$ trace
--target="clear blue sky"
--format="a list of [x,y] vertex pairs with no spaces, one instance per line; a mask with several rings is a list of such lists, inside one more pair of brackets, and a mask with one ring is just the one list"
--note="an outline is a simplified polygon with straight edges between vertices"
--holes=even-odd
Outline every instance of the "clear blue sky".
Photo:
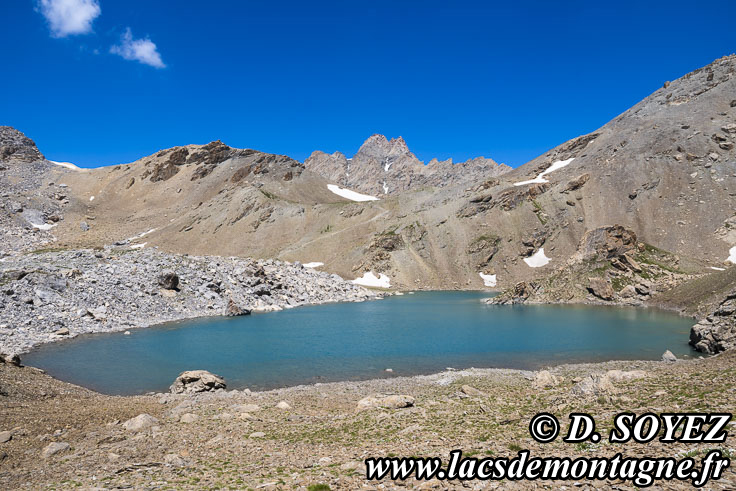
[[29,0],[0,3],[0,124],[12,125],[33,138],[47,157],[88,167],[128,162],[163,148],[220,139],[229,145],[285,154],[303,160],[315,149],[353,154],[364,139],[374,133],[403,137],[420,159],[453,157],[457,162],[480,154],[516,167],[565,140],[596,129],[669,81],[736,50],[736,1],[628,1],[606,2],[577,1],[451,2],[345,1],[327,2]]

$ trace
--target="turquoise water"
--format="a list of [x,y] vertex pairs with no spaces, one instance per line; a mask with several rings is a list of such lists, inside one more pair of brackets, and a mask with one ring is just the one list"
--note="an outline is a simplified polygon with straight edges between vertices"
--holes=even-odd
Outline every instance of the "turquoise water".
[[24,363],[45,369],[55,377],[109,394],[131,394],[165,390],[182,370],[205,369],[225,377],[230,388],[264,389],[308,383],[433,373],[447,368],[492,367],[534,369],[552,364],[619,359],[658,359],[667,348],[678,356],[694,354],[686,343],[692,320],[661,311],[640,309],[576,306],[490,306],[480,301],[489,295],[481,292],[418,292],[414,295],[394,296],[379,301],[321,305],[237,318],[206,318],[131,331],[130,336],[121,333],[89,335],[40,347],[24,356]]

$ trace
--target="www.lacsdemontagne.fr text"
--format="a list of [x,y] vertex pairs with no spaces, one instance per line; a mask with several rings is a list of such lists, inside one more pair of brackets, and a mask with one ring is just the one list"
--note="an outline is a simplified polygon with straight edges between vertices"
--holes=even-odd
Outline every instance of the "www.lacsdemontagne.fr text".
[[511,481],[526,480],[617,480],[631,481],[635,486],[648,487],[657,481],[666,480],[690,481],[693,486],[700,487],[712,479],[718,479],[729,464],[729,459],[724,458],[720,450],[712,450],[698,462],[692,456],[679,459],[673,457],[655,458],[648,457],[626,458],[619,453],[612,457],[581,457],[573,459],[566,457],[532,457],[528,450],[519,451],[516,457],[482,458],[462,457],[462,450],[452,450],[448,465],[444,466],[441,458],[370,458],[366,460],[366,476],[368,480],[378,480],[386,478],[397,480],[412,478],[419,480],[439,479],[444,480],[507,480]]

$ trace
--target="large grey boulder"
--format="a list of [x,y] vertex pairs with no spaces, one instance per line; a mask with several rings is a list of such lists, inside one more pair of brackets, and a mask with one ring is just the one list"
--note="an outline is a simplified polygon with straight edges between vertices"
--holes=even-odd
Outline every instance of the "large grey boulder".
[[414,406],[415,400],[412,396],[406,395],[390,395],[388,396],[371,396],[361,399],[358,403],[357,410],[361,410],[377,408],[394,409],[408,408]]
[[677,358],[670,350],[666,350],[661,357],[662,361],[672,363],[677,362]]
[[205,370],[193,370],[182,372],[170,387],[170,392],[176,394],[189,394],[202,392],[213,391],[226,388],[226,381],[221,377]]
[[123,423],[122,427],[123,426],[126,430],[136,432],[144,430],[158,424],[159,420],[153,416],[143,413]]

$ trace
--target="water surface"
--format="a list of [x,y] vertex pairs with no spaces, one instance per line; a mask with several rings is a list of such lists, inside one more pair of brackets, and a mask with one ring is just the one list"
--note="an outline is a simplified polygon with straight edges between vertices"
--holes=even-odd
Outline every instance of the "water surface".
[[532,369],[559,363],[631,359],[658,359],[667,348],[678,356],[693,354],[687,342],[692,320],[657,310],[609,307],[538,305],[490,306],[482,302],[489,294],[481,292],[420,292],[368,302],[320,305],[237,318],[205,318],[123,333],[84,335],[71,340],[45,345],[24,356],[24,363],[45,369],[55,377],[110,394],[130,394],[165,390],[182,370],[205,369],[225,377],[230,388],[264,389],[318,382],[433,373],[447,368],[494,367]]

